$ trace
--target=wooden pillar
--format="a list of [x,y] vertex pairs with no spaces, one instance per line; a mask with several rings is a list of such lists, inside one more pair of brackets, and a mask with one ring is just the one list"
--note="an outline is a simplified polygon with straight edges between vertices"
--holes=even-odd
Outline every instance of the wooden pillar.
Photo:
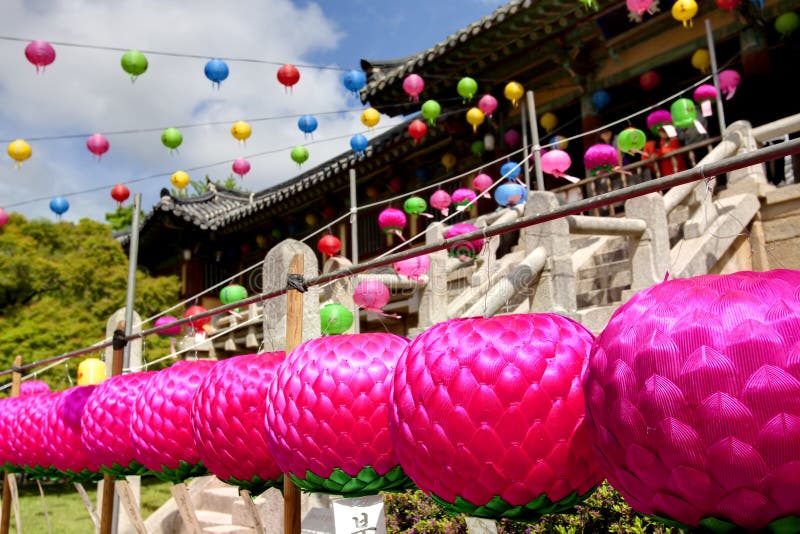
[[[11,491],[8,478],[16,475],[10,474],[6,471],[4,475],[2,499],[2,515],[0,518],[0,533],[4,534],[8,534],[10,527],[11,501]],[[14,371],[12,374],[12,385],[10,397],[18,397],[20,393],[22,373]],[[22,357],[18,355],[14,360],[14,367],[19,368],[22,364]]]
[[[100,523],[100,534],[110,534],[113,528],[115,492],[115,476],[106,473],[103,478],[103,482],[102,505]],[[117,329],[114,332],[112,344],[113,348],[111,371],[111,376],[121,375],[123,370],[124,356],[124,349],[127,343],[124,331],[124,322],[120,322]]]
[[[285,352],[287,355],[302,342],[303,326],[303,293],[297,289],[289,289],[287,293],[286,338]],[[299,489],[291,480],[289,473],[284,473],[284,534],[300,534],[301,528],[301,519],[300,515],[301,503],[301,498]],[[289,278],[298,277],[302,278],[304,271],[304,254],[295,254],[291,260],[288,272]]]

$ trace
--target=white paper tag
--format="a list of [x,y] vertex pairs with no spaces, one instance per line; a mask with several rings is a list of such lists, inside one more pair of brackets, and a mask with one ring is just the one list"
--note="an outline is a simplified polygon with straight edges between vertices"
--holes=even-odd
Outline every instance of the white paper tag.
[[386,534],[386,522],[382,495],[342,499],[334,500],[332,504],[334,516],[335,534]]
[[677,130],[671,125],[666,124],[662,126],[662,127],[669,138],[673,138],[677,137]]
[[185,483],[180,483],[171,486],[171,492],[175,500],[178,509],[187,531],[193,534],[201,534],[201,530]]
[[334,527],[334,518],[332,509],[326,508],[315,507],[308,511],[308,512],[302,520],[301,529],[301,534],[335,534]]
[[140,511],[132,490],[127,480],[117,480],[115,483],[116,490],[120,498],[120,504],[125,511],[132,525],[138,534],[148,534],[141,516]]
[[713,114],[712,110],[711,101],[709,100],[705,100],[701,102],[701,110],[702,114],[704,117],[708,117],[712,115]]
[[469,517],[464,517],[468,534],[497,534],[497,529],[496,522],[493,520],[483,518]]
[[695,119],[694,124],[695,128],[699,134],[703,135],[707,134],[707,132],[705,128],[702,124],[702,123]]

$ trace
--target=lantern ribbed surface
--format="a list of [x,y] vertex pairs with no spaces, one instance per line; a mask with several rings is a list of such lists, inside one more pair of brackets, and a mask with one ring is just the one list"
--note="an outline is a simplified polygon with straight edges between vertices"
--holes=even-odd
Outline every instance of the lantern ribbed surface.
[[95,385],[73,387],[64,391],[60,394],[47,415],[47,422],[45,426],[44,441],[47,448],[47,454],[53,467],[58,470],[67,474],[70,479],[77,482],[84,482],[99,478],[97,457],[89,453],[81,439],[81,422],[84,409],[96,386]]
[[267,392],[278,366],[286,358],[282,352],[237,356],[218,362],[203,380],[195,396],[192,409],[192,427],[195,444],[201,460],[210,472],[225,482],[245,488],[257,495],[282,481],[282,473],[267,446],[264,422]]
[[195,447],[191,424],[191,411],[193,398],[203,379],[216,362],[208,360],[187,360],[178,362],[159,372],[149,380],[147,385],[135,399],[131,421],[131,436],[136,454],[136,460],[163,480],[177,483],[191,477],[203,475],[207,472]]
[[591,333],[578,323],[556,314],[525,314],[453,319],[433,326],[414,339],[397,364],[390,406],[390,431],[402,467],[418,487],[452,511],[490,518],[534,519],[543,514],[566,511],[587,494],[603,479],[595,460],[584,420],[584,402],[580,378],[593,341]]
[[57,474],[57,470],[52,467],[45,441],[45,430],[47,415],[61,393],[45,393],[45,394],[23,397],[19,399],[14,417],[11,439],[12,447],[11,463],[21,468],[35,476],[49,476]]
[[21,383],[20,393],[19,397],[9,397],[0,400],[0,469],[4,469],[12,471],[18,468],[11,461],[17,461],[18,457],[13,449],[12,435],[17,431],[13,426],[19,404],[20,397],[27,397],[49,393],[50,389],[46,382],[35,380],[28,380]]
[[51,391],[49,386],[46,382],[38,380],[28,380],[21,383],[20,388],[20,392],[19,396],[22,397],[34,395],[40,395]]
[[374,494],[380,491],[405,489],[411,485],[398,463],[388,429],[388,405],[393,369],[408,342],[405,338],[385,333],[329,336],[306,341],[295,349],[279,367],[269,389],[266,414],[267,442],[279,466],[302,490],[353,496]]
[[610,171],[615,167],[619,165],[619,157],[616,148],[611,145],[600,143],[588,148],[584,154],[584,163],[586,170],[592,174],[604,171]]
[[136,461],[136,455],[131,438],[130,424],[134,402],[141,391],[147,387],[148,381],[157,373],[153,372],[138,372],[110,377],[96,387],[83,412],[81,423],[81,437],[87,450],[96,460],[102,471],[118,476],[146,474],[146,468]]
[[727,532],[735,526],[754,531],[773,523],[771,532],[800,532],[800,309],[800,272],[784,270],[761,273],[745,272],[728,275],[711,275],[668,281],[638,293],[614,315],[593,349],[584,383],[589,424],[601,464],[612,484],[634,509],[695,527],[701,526],[716,532]]

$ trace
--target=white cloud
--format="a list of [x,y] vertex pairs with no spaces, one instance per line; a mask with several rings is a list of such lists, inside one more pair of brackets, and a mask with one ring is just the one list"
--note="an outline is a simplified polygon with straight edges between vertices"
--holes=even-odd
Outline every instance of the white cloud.
[[[239,147],[229,133],[235,119],[361,108],[359,101],[343,89],[339,70],[301,69],[301,81],[289,95],[276,80],[277,66],[229,61],[230,75],[217,92],[203,74],[205,60],[148,55],[149,70],[133,84],[120,67],[120,52],[56,46],[56,62],[39,76],[23,55],[25,43],[0,41],[0,55],[3,59],[4,77],[0,84],[0,138],[31,137],[73,133],[147,128],[230,119],[231,123],[183,130],[184,142],[177,155],[170,155],[160,142],[160,133],[108,136],[112,147],[98,164],[86,150],[85,139],[32,142],[33,155],[18,172],[4,152],[0,165],[0,206],[70,192],[162,172],[168,172],[304,143],[295,119],[252,122],[253,134],[245,147]],[[157,0],[37,0],[5,0],[0,35],[196,54],[263,59],[300,63],[312,52],[335,49],[342,35],[317,4],[296,5],[287,0],[240,0],[236,2]],[[254,192],[289,178],[299,171],[286,152],[252,159],[245,186]],[[114,207],[108,190],[69,198],[71,207],[64,219],[72,220],[85,216],[99,219]],[[317,140],[363,130],[356,113],[318,116]],[[308,146],[311,156],[304,168],[316,165],[350,148],[347,139]],[[161,188],[169,186],[168,177],[144,181],[130,189],[144,193],[144,208],[149,211]],[[32,216],[50,216],[47,200],[11,209]],[[230,175],[230,163],[190,174],[198,179],[207,171],[215,178]]]

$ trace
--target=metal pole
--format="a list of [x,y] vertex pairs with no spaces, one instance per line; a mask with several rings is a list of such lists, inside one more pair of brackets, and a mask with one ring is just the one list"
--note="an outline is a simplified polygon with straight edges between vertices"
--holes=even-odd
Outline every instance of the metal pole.
[[706,17],[705,24],[707,42],[712,72],[713,84],[717,93],[716,103],[720,134],[723,135],[726,127],[726,123],[724,113],[724,107],[722,101],[722,94],[720,90],[717,61],[712,29],[710,20]]
[[[358,244],[358,233],[356,183],[356,171],[352,167],[349,171],[350,193],[350,214],[351,236],[351,260],[354,266],[359,263]],[[353,328],[354,333],[360,333],[360,319],[358,306],[354,304],[353,315],[354,315]]]
[[528,90],[526,93],[526,97],[529,116],[529,123],[531,126],[531,130],[533,146],[533,150],[537,190],[541,191],[545,190],[543,178],[543,174],[541,164],[541,153],[540,142],[538,132],[536,111],[534,98],[534,94],[532,90]]
[[[530,177],[529,160],[528,139],[526,123],[526,103],[523,101],[520,108],[520,120],[522,133],[523,153],[523,164],[524,178],[526,189],[530,192]],[[533,129],[536,126],[532,126]]]

